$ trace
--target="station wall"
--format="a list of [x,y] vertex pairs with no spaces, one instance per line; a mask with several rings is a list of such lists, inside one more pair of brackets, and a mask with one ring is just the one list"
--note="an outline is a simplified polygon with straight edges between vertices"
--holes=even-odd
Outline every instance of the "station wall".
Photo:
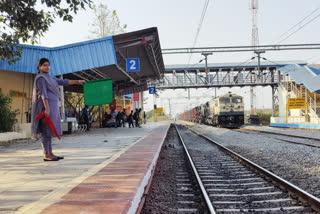
[[25,73],[19,72],[6,71],[0,70],[0,91],[6,95],[12,95],[12,100],[11,109],[13,110],[17,109],[19,112],[16,118],[18,124],[25,123],[27,122],[27,113],[31,107],[32,92],[34,75]]

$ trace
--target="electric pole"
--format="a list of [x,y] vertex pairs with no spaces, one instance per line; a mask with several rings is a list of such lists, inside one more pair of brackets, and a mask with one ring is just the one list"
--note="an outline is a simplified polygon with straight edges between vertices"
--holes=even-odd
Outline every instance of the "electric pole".
[[[251,42],[253,47],[255,48],[260,45],[259,44],[258,25],[258,0],[250,0],[251,4],[250,3],[250,7],[252,14],[252,40]],[[254,99],[255,101],[255,93],[254,88],[252,85],[250,88],[250,100],[251,114],[254,114],[255,112]],[[259,64],[260,59],[258,56],[258,64]],[[259,72],[260,70],[260,65],[258,65],[258,67]],[[252,73],[251,75],[251,80],[252,78]]]
[[212,52],[203,52],[202,54],[205,58],[205,66],[206,80],[206,84],[210,83],[209,82],[208,77],[209,70],[208,72],[208,66],[207,59],[209,55],[212,55]]

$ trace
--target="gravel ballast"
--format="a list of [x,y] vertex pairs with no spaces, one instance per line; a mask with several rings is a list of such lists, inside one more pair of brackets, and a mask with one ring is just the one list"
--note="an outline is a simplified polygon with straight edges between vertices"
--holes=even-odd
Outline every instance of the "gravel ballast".
[[[142,214],[158,214],[188,213],[207,213],[199,190],[195,179],[189,166],[181,144],[178,138],[174,127],[172,125],[161,150],[150,189],[146,198],[144,206],[142,210]],[[193,210],[193,212],[188,212]]]

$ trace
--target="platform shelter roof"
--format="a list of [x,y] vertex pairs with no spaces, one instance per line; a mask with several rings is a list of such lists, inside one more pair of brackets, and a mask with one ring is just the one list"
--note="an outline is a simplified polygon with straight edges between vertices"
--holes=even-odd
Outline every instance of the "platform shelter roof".
[[[0,60],[0,70],[26,73],[37,74],[37,63],[40,58],[45,57],[50,60],[50,75],[55,76],[63,75],[64,78],[73,79],[95,80],[109,78],[113,79],[115,95],[122,95],[142,91],[147,89],[147,81],[162,78],[164,70],[164,66],[159,39],[158,31],[155,27],[138,31],[97,39],[52,48],[46,47],[26,45],[21,45],[23,49],[21,60],[14,64],[9,64],[8,61]],[[134,72],[127,72],[126,67],[126,58],[139,58],[140,62],[140,71]],[[82,92],[82,87],[73,86],[65,88],[69,91]]]
[[310,66],[304,65],[292,64],[294,65],[289,65],[279,68],[279,72],[280,71],[282,75],[286,75],[290,76],[290,78],[298,84],[302,84],[311,92],[320,92],[320,70]]

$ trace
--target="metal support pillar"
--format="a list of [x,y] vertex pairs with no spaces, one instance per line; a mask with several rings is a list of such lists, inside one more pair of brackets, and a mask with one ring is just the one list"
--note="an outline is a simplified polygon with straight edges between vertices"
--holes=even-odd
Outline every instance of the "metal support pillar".
[[209,71],[208,70],[208,65],[207,61],[208,55],[212,55],[212,52],[203,52],[202,54],[205,58],[205,66],[206,80],[206,84],[210,83],[209,82],[208,75]]
[[[62,86],[60,86],[60,90],[61,104],[61,117],[62,121],[65,121],[66,120],[65,115],[65,109],[64,94],[64,87]],[[60,79],[63,79],[63,75],[62,76],[61,74]]]
[[141,108],[143,113],[144,109],[143,102],[144,102],[143,97],[143,91],[139,93],[142,95],[140,97],[141,101],[140,99],[141,104],[140,108]]
[[99,128],[102,128],[101,113],[101,106],[100,104],[98,108],[99,114]]
[[168,99],[169,103],[169,117],[171,118],[172,117],[171,106],[171,99]]
[[189,109],[190,109],[189,112],[189,121],[191,121],[192,115],[192,110],[190,100],[191,96],[190,98],[190,88],[188,88],[188,95]]
[[279,106],[279,90],[277,84],[276,86],[272,86],[272,115],[273,117],[278,116],[277,106]]
[[314,110],[316,115],[317,115],[317,111],[316,98],[316,92],[314,92]]
[[24,97],[25,91],[25,75],[26,75],[24,72],[23,81],[23,94],[22,99],[21,114],[21,120],[20,124],[24,123],[23,122],[24,108],[24,102],[26,97]]
[[[258,61],[258,65],[257,66],[258,72],[257,76],[258,78],[253,81],[259,81],[261,76],[261,54],[266,52],[264,51],[255,50],[254,53],[257,54]],[[255,114],[256,113],[255,110],[255,103],[254,105],[255,95],[253,86],[251,87],[250,88],[250,100],[251,114]],[[252,82],[252,73],[251,75],[251,84]],[[254,75],[255,75],[254,71],[253,74]]]
[[250,114],[254,114],[254,102],[253,104],[254,96],[254,89],[251,85],[250,90],[250,111],[251,109]]
[[[155,113],[155,109],[153,109],[153,113],[154,119],[153,117],[155,123],[156,121],[157,123],[157,114]],[[154,107],[156,104],[156,96],[157,95],[153,94],[153,101]]]

